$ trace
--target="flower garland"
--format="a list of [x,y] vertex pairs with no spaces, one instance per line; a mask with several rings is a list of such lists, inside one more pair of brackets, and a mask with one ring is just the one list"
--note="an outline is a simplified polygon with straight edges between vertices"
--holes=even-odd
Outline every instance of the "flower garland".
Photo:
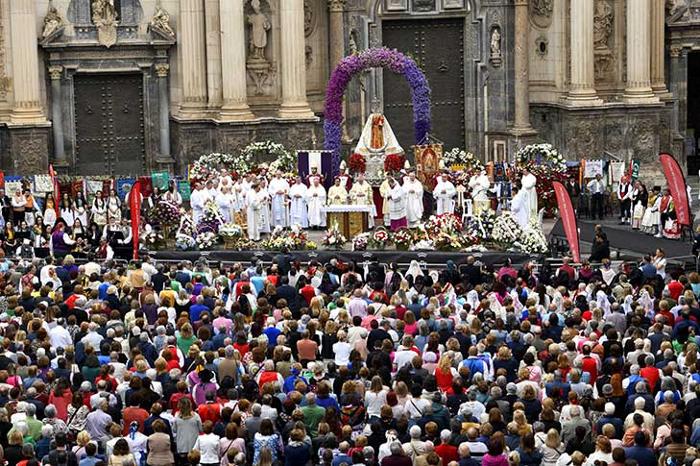
[[226,174],[238,175],[246,173],[253,169],[254,161],[259,155],[269,155],[274,157],[274,161],[269,166],[270,170],[292,171],[296,169],[296,160],[293,153],[287,151],[283,145],[268,140],[260,142],[254,142],[245,147],[239,155],[223,153],[212,153],[202,156],[193,163],[190,169],[190,177],[197,180],[204,181]]
[[281,144],[267,140],[262,142],[254,142],[245,147],[241,153],[242,157],[249,161],[251,161],[262,155],[269,155],[275,158],[269,165],[269,171],[275,171],[280,170],[284,172],[289,172],[296,169],[295,164],[296,160],[293,154],[290,152]]
[[536,190],[538,195],[539,207],[545,209],[545,214],[551,216],[556,207],[556,201],[552,184],[555,181],[564,182],[567,176],[566,159],[550,144],[533,144],[521,148],[516,154],[516,162],[514,178],[522,178],[526,170],[537,177]]
[[345,58],[337,65],[331,76],[327,87],[325,111],[324,132],[324,145],[325,149],[333,152],[333,164],[334,174],[339,172],[343,115],[342,110],[344,93],[353,76],[369,68],[381,67],[404,76],[411,89],[413,104],[415,142],[420,144],[431,130],[431,116],[430,89],[425,76],[414,60],[398,51],[385,48],[371,48]]
[[549,165],[549,168],[557,172],[566,172],[566,159],[554,148],[552,144],[544,143],[540,144],[533,144],[522,147],[516,154],[516,161],[518,165],[527,166],[541,166],[543,163]]
[[496,218],[492,233],[492,239],[506,249],[511,246],[521,238],[523,231],[511,212],[501,212],[500,216]]
[[443,154],[442,159],[445,166],[449,167],[454,166],[458,166],[465,170],[473,171],[471,170],[479,171],[483,169],[484,167],[482,163],[473,153],[464,151],[464,150],[457,148],[453,148],[452,150]]

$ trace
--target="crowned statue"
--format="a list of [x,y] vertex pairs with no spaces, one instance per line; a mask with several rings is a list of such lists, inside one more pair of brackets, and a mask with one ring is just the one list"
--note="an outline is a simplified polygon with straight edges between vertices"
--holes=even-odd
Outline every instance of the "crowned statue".
[[367,179],[372,185],[381,183],[384,177],[384,159],[388,156],[394,154],[400,155],[405,152],[400,145],[386,117],[380,113],[372,113],[368,117],[354,152],[360,154],[365,158],[367,167],[366,171]]

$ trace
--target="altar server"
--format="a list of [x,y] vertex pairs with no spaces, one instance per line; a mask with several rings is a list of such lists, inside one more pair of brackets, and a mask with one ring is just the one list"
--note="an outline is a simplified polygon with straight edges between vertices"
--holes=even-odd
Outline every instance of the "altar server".
[[255,241],[259,241],[261,236],[260,228],[262,219],[262,212],[263,204],[265,201],[265,194],[262,190],[260,184],[254,184],[251,190],[248,191],[246,202],[247,208],[247,226],[249,239]]
[[329,189],[328,194],[328,205],[343,205],[348,203],[348,193],[345,186],[341,185],[341,181],[340,177],[336,177],[333,186]]
[[382,209],[384,224],[384,226],[390,226],[390,219],[389,208],[390,200],[389,198],[391,189],[388,177],[380,184],[379,191],[382,198]]
[[454,203],[454,198],[456,194],[456,190],[452,182],[444,175],[439,175],[437,184],[433,191],[433,195],[437,202],[437,215],[448,214],[453,214],[455,206]]
[[529,210],[530,220],[538,220],[538,197],[536,189],[537,177],[533,174],[528,171],[526,171],[521,180],[522,190],[525,192],[527,201],[529,205]]
[[206,203],[209,199],[209,192],[202,187],[201,183],[197,183],[195,186],[195,190],[191,193],[190,203],[192,210],[192,214],[195,224],[199,222],[203,216],[204,212],[204,207]]
[[513,196],[510,209],[520,227],[526,230],[529,226],[530,219],[529,204],[527,194],[522,190],[514,186],[513,189]]
[[270,205],[271,197],[268,190],[269,188],[267,180],[264,177],[260,179],[260,183],[262,200],[261,212],[260,231],[262,233],[271,233],[271,220]]
[[405,178],[403,188],[407,196],[407,222],[409,227],[416,227],[423,217],[424,208],[423,203],[423,194],[424,192],[422,183],[418,180],[416,178],[415,172],[412,172]]
[[311,181],[312,185],[308,188],[306,197],[308,209],[308,223],[311,228],[326,227],[326,216],[323,208],[326,203],[326,192],[324,187],[320,183],[319,178],[313,178]]
[[290,188],[289,183],[282,177],[282,173],[278,171],[271,180],[269,186],[268,191],[271,197],[272,223],[273,227],[287,227],[288,218],[287,211],[287,198]]
[[407,196],[402,187],[395,179],[391,178],[389,181],[390,190],[389,195],[389,210],[391,230],[396,231],[401,228],[405,228],[407,225],[407,221],[406,217],[407,213],[407,206],[406,204]]
[[308,228],[307,199],[307,194],[308,188],[302,181],[301,177],[297,177],[295,182],[291,187],[289,191],[290,203],[290,216],[289,220],[290,226],[299,225],[303,228]]

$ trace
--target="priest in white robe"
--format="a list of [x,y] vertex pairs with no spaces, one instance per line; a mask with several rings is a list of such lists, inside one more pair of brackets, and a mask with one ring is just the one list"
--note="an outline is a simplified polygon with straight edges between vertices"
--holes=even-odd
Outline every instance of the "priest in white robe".
[[268,190],[271,198],[272,227],[287,227],[288,216],[287,209],[287,201],[290,188],[289,184],[282,176],[281,172],[277,172],[270,182]]
[[513,187],[513,196],[510,209],[517,222],[523,230],[529,228],[530,216],[530,207],[528,201],[527,195],[524,190]]
[[291,186],[289,191],[290,203],[290,216],[289,220],[290,226],[299,225],[303,228],[308,228],[307,197],[308,188],[302,181],[301,177],[297,177],[295,183]]
[[197,183],[194,190],[191,194],[190,200],[190,204],[192,209],[193,217],[195,224],[199,222],[202,218],[204,214],[204,208],[207,202],[210,198],[209,191],[202,187],[201,183]]
[[235,200],[235,196],[231,192],[230,185],[221,185],[221,188],[217,195],[215,200],[218,208],[220,212],[224,223],[228,223],[233,221],[235,209],[234,206]]
[[348,204],[349,197],[346,188],[341,183],[340,177],[336,177],[334,184],[328,191],[328,205],[344,205]]
[[320,183],[318,178],[313,178],[311,181],[312,185],[308,188],[306,196],[306,201],[308,208],[308,221],[309,227],[313,228],[326,227],[326,217],[324,207],[326,203],[326,192],[324,187]]
[[263,177],[260,181],[262,201],[260,211],[261,211],[260,232],[263,233],[271,233],[271,222],[270,203],[271,199],[268,190],[268,181]]
[[537,180],[536,176],[528,171],[527,170],[521,179],[522,189],[525,193],[526,199],[529,206],[529,212],[530,220],[537,220],[538,216],[538,199],[536,189]]
[[456,193],[456,189],[452,182],[444,175],[439,175],[437,183],[433,191],[433,196],[437,202],[437,215],[450,214],[454,214],[455,205],[454,200]]
[[403,188],[407,197],[406,201],[407,205],[407,222],[409,227],[412,228],[416,227],[420,222],[423,216],[424,211],[423,200],[423,195],[424,191],[422,183],[416,178],[415,172],[410,172],[408,176],[404,180]]
[[379,188],[379,191],[382,198],[382,207],[384,226],[390,226],[390,221],[389,206],[390,202],[389,195],[391,189],[390,186],[389,179],[385,179],[381,184]]
[[261,237],[261,233],[260,229],[262,218],[262,208],[265,201],[264,193],[261,188],[260,184],[255,184],[248,192],[246,201],[247,209],[247,227],[249,240],[259,241]]
[[481,171],[479,175],[472,177],[469,182],[469,186],[471,189],[471,195],[473,202],[473,212],[476,217],[483,212],[489,210],[491,205],[488,194],[491,183],[485,171]]
[[359,173],[349,192],[350,200],[351,204],[362,206],[369,206],[371,210],[368,215],[368,226],[373,229],[374,226],[374,217],[376,217],[376,207],[374,204],[372,187],[365,179],[364,173]]
[[395,179],[391,178],[389,181],[390,188],[389,195],[389,210],[391,231],[396,231],[407,226],[407,197],[403,188]]

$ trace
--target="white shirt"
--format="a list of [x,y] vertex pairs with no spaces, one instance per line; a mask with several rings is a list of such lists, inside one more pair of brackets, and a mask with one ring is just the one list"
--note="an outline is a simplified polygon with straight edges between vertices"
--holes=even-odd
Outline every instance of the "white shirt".
[[51,342],[52,347],[56,348],[61,347],[65,348],[66,347],[73,344],[71,336],[67,329],[64,326],[57,326],[50,330],[49,335]]
[[214,434],[205,434],[198,437],[193,448],[200,451],[200,464],[214,464],[220,462],[219,453],[219,449],[220,437]]
[[350,344],[346,342],[338,342],[333,345],[332,349],[335,356],[335,364],[338,366],[347,366],[349,363],[349,358],[352,348]]

